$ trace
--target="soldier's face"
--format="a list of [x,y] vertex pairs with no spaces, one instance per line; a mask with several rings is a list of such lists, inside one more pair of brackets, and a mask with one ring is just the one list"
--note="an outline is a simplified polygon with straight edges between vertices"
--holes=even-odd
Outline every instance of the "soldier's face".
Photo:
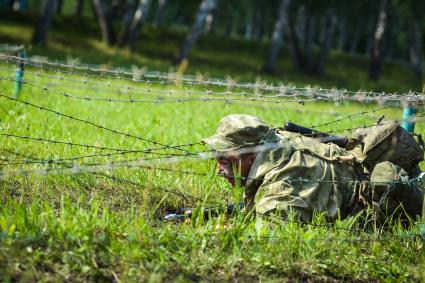
[[226,156],[222,156],[217,159],[218,167],[218,174],[226,178],[234,188],[237,184],[238,180],[240,186],[244,186],[249,173],[250,169],[255,158],[254,154],[239,156],[235,154],[227,154]]

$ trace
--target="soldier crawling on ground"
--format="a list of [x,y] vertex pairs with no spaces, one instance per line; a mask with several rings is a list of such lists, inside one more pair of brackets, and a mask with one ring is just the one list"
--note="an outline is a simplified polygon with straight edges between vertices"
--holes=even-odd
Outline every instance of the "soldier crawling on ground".
[[420,172],[418,164],[423,160],[423,148],[410,133],[406,132],[397,122],[387,122],[354,134],[344,146],[338,146],[334,143],[324,143],[314,138],[276,128],[271,128],[257,117],[237,114],[224,117],[221,121],[215,135],[203,140],[213,151],[217,159],[219,174],[227,178],[231,185],[244,188],[247,209],[253,209],[256,214],[278,213],[284,217],[291,210],[299,219],[306,222],[312,219],[314,212],[324,212],[330,220],[357,214],[370,208],[378,218],[389,216],[414,219],[422,214],[423,198],[423,184],[424,174]]

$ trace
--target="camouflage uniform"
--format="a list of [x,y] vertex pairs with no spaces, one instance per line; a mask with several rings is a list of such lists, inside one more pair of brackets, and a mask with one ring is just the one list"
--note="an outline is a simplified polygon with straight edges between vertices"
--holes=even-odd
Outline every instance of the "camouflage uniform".
[[354,214],[369,206],[394,211],[401,203],[406,207],[410,216],[421,214],[423,198],[423,192],[417,185],[412,183],[400,184],[394,181],[406,180],[410,178],[402,168],[385,160],[378,160],[379,164],[372,164],[378,169],[371,168],[372,175],[369,175],[366,166],[357,160],[362,160],[361,152],[363,148],[356,147],[352,150],[343,149],[332,143],[324,144],[314,139],[294,133],[270,128],[263,122],[255,117],[247,115],[229,115],[222,119],[215,135],[203,141],[219,154],[224,154],[230,151],[243,152],[248,151],[256,152],[256,158],[250,170],[245,186],[245,193],[247,206],[255,208],[256,213],[265,214],[272,212],[278,212],[284,215],[290,211],[294,212],[303,222],[311,219],[314,212],[325,212],[329,220]]

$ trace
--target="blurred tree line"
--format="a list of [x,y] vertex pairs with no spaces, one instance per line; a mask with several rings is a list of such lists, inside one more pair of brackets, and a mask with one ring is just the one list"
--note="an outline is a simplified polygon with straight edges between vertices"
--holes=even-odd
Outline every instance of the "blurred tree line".
[[273,73],[276,69],[280,48],[286,48],[294,68],[300,71],[318,74],[324,74],[329,53],[331,49],[346,53],[370,57],[369,78],[377,80],[381,72],[383,58],[390,58],[410,63],[419,79],[423,74],[422,61],[424,50],[425,1],[403,0],[379,0],[375,1],[361,0],[354,1],[320,0],[271,0],[267,1],[251,0],[228,1],[224,0],[40,0],[0,0],[2,7],[18,10],[37,10],[40,14],[39,20],[34,30],[33,44],[45,44],[49,28],[55,15],[64,13],[76,17],[88,17],[98,22],[103,40],[108,46],[128,47],[132,51],[137,51],[137,42],[144,42],[139,33],[147,23],[159,29],[166,28],[185,30],[187,34],[175,58],[175,63],[180,64],[188,58],[190,51],[202,34],[207,33],[230,37],[239,37],[248,40],[269,42],[269,51],[264,61],[264,72]]

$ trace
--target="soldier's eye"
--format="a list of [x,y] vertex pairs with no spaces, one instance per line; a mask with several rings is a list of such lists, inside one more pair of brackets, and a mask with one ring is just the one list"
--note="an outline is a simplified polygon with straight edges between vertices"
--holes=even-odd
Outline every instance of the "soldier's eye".
[[226,167],[231,167],[232,163],[231,165],[231,162],[227,161],[222,161],[221,164],[222,165]]

